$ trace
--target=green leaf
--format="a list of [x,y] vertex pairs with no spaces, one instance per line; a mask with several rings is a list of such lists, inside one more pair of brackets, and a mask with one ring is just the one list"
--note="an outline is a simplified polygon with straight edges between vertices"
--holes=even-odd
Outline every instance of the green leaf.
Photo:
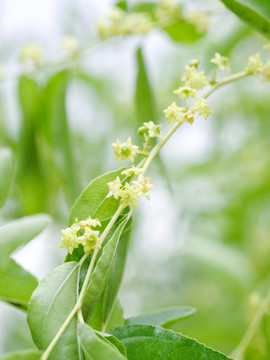
[[126,319],[126,325],[133,324],[141,324],[156,325],[164,327],[167,327],[180,320],[188,317],[194,314],[196,311],[194,308],[190,307],[181,306],[177,306],[166,309],[150,312]]
[[127,350],[127,356],[129,360],[162,360],[166,359],[175,360],[228,360],[229,358],[222,354],[209,348],[193,339],[187,337],[181,334],[157,326],[143,325],[129,325],[113,330],[111,333],[119,339],[123,343]]
[[120,302],[118,298],[116,298],[113,308],[112,308],[110,316],[106,327],[106,331],[109,331],[115,328],[120,327],[125,325],[125,321],[123,309]]
[[39,360],[42,354],[40,351],[34,350],[24,350],[22,351],[18,351],[2,355],[0,355],[0,360]]
[[66,106],[66,97],[67,89],[70,79],[70,71],[61,71],[53,76],[49,81],[43,91],[40,112],[43,119],[43,134],[47,137],[47,141],[51,144],[55,168],[62,183],[68,204],[70,205],[74,202],[79,190],[78,179],[75,161],[71,135],[68,122]]
[[[29,303],[27,319],[32,335],[33,340],[39,349],[45,350],[60,328],[76,304],[77,298],[78,275],[79,271],[79,263],[75,262],[67,262],[57,267],[40,282],[36,290],[34,291]],[[70,359],[79,359],[79,351],[77,339],[77,320],[73,318],[53,350],[50,356],[50,360],[62,360],[66,359],[68,353]]]
[[27,309],[27,305],[33,292],[37,286],[38,282],[36,278],[31,274],[25,270],[13,260],[9,259],[10,260],[0,263],[0,300],[7,302],[15,306],[17,306],[25,310]]
[[15,160],[13,154],[11,150],[7,148],[1,148],[0,151],[0,207],[3,206],[5,202],[8,195],[9,190],[13,176],[15,167]]
[[83,191],[77,199],[71,209],[69,224],[72,225],[77,217],[79,220],[83,220],[90,216],[93,218],[98,218],[99,220],[103,220],[112,217],[118,208],[120,200],[116,200],[114,197],[106,198],[109,191],[107,183],[115,180],[118,175],[121,181],[126,178],[125,175],[121,175],[121,173],[124,169],[123,168],[118,170],[106,173],[98,177],[92,181],[90,183]]
[[24,245],[41,232],[47,225],[49,221],[49,217],[47,215],[39,214],[12,221],[0,228],[0,252],[1,256],[0,269],[0,299],[10,303],[23,309],[26,309],[29,300],[38,283],[35,277],[24,269],[8,256],[19,247]]
[[195,25],[184,19],[182,19],[177,22],[162,28],[162,30],[166,32],[174,41],[181,42],[194,42],[201,38],[202,37],[204,33],[198,31],[197,27]]
[[40,118],[38,115],[38,110],[40,95],[40,90],[36,81],[30,77],[24,76],[19,79],[18,93],[22,116],[22,118],[18,148],[18,180],[21,190],[21,198],[23,203],[24,211],[29,214],[40,212],[45,210],[47,197],[47,189],[45,180],[42,173],[39,149],[37,142],[38,129],[40,125]]
[[83,316],[87,323],[98,301],[101,296],[106,285],[110,274],[117,251],[117,249],[122,232],[127,223],[128,219],[125,217],[119,224],[108,242],[104,247],[101,255],[97,262],[97,263],[91,277],[91,280],[86,291],[83,299],[82,310]]
[[99,360],[103,359],[118,360],[123,360],[127,358],[121,354],[114,345],[111,344],[107,341],[103,339],[101,335],[97,335],[91,327],[85,324],[79,324],[79,328],[78,330],[80,341],[81,347],[87,360]]
[[23,217],[17,220],[12,221],[6,224],[0,228],[0,249],[2,258],[6,258],[16,249],[21,246],[26,244],[41,232],[48,224],[50,219],[48,215],[42,214],[38,214],[30,216],[26,217]]
[[157,116],[156,111],[156,107],[154,95],[147,71],[143,54],[141,46],[136,51],[137,73],[136,85],[135,98],[135,105],[136,109],[137,123],[138,127],[140,126],[145,122],[151,121],[156,122]]
[[132,221],[130,220],[123,231],[118,244],[116,253],[114,261],[110,272],[108,281],[104,291],[103,298],[103,325],[106,330],[110,327],[114,325],[112,321],[112,312],[114,307],[117,300],[117,296],[122,280],[124,273],[128,252],[131,230]]
[[132,11],[135,12],[141,12],[146,13],[151,16],[152,19],[155,20],[155,12],[157,7],[156,3],[152,2],[136,2],[138,3],[134,3],[134,4],[132,7]]
[[119,0],[121,1],[117,1],[115,5],[115,7],[117,7],[125,11],[128,11],[128,7],[127,2],[126,0]]
[[221,0],[226,6],[228,8],[233,12],[240,18],[252,27],[263,34],[270,39],[270,4],[269,0]]

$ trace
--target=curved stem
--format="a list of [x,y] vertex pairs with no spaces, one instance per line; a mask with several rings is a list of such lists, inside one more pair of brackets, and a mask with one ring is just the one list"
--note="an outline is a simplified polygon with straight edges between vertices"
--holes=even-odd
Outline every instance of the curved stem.
[[270,301],[270,290],[267,295],[263,301],[262,301],[260,306],[255,314],[253,318],[242,339],[236,349],[231,353],[231,357],[235,358],[237,360],[242,360],[246,350],[248,346],[256,332],[264,316],[268,310]]
[[[82,301],[86,290],[92,273],[99,250],[97,247],[94,251],[93,255],[84,280],[82,288],[76,303],[74,307],[57,333],[42,356],[40,360],[47,360],[51,352],[55,346],[73,318],[78,312],[80,309],[81,311]],[[121,204],[120,206],[106,227],[101,236],[99,240],[100,244],[101,245],[112,228],[118,218],[122,212],[124,208]],[[89,255],[89,252],[84,254],[80,261],[80,266],[84,261]]]
[[206,98],[212,94],[216,89],[224,85],[229,83],[251,75],[244,71],[226,77],[221,80],[217,81],[208,91],[206,91],[202,97],[205,98]]

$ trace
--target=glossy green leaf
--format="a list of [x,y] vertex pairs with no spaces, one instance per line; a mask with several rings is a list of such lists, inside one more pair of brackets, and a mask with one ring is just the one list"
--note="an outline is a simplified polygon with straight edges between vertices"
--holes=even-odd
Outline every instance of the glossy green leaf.
[[270,39],[270,4],[269,0],[221,0],[226,6],[228,8],[233,12],[240,18],[255,29],[263,34]]
[[[27,320],[35,343],[40,350],[45,350],[64,322],[75,305],[77,298],[78,275],[79,269],[79,263],[75,262],[67,262],[57,267],[40,282],[37,288],[34,292],[29,302]],[[75,360],[79,358],[79,350],[77,340],[77,322],[74,317],[50,355],[50,360],[57,360],[66,359],[68,353],[70,358]]]
[[0,300],[7,302],[15,306],[17,306],[23,309],[27,309],[27,305],[32,294],[38,284],[37,279],[31,274],[25,270],[12,259],[9,259],[4,262],[0,262]]
[[102,332],[95,331],[95,332],[97,335],[101,335],[104,340],[108,342],[113,344],[118,350],[120,353],[126,357],[127,356],[126,352],[126,348],[125,347],[116,337],[111,334]]
[[34,350],[21,350],[23,351],[18,351],[10,353],[4,354],[5,355],[0,355],[0,360],[39,360],[42,354],[40,351]]
[[140,324],[155,325],[165,327],[167,327],[180,320],[188,317],[194,314],[197,311],[191,307],[181,306],[177,306],[166,309],[150,312],[126,319],[126,325],[133,324]]
[[93,329],[89,326],[85,324],[79,324],[78,329],[79,336],[81,347],[85,356],[87,360],[99,360],[103,359],[118,360],[123,360],[127,358],[121,354],[114,345],[103,339],[101,335],[97,335]]
[[40,233],[48,224],[50,219],[48,215],[42,214],[38,214],[30,216],[26,217],[23,217],[17,220],[12,221],[6,224],[0,228],[0,248],[1,258],[7,258],[14,250],[23,245],[27,243]]
[[120,169],[118,170],[106,173],[98,177],[92,181],[90,183],[83,191],[77,199],[71,209],[69,224],[73,224],[76,217],[79,220],[83,220],[90,216],[93,218],[98,218],[99,220],[103,220],[113,216],[119,206],[119,201],[121,200],[116,200],[114,197],[106,198],[109,192],[108,188],[107,183],[115,180],[118,175],[122,181],[126,177],[120,173],[124,170]]
[[109,278],[103,294],[103,325],[107,331],[109,327],[114,326],[111,318],[113,309],[117,300],[117,296],[122,280],[124,273],[128,252],[131,230],[132,223],[130,219],[123,231],[118,244],[116,253],[109,276]]
[[108,242],[104,247],[101,255],[98,260],[94,270],[92,274],[90,284],[89,284],[83,299],[82,310],[83,315],[85,320],[88,321],[98,301],[101,296],[106,285],[110,274],[117,251],[117,249],[121,235],[126,224],[129,219],[125,218],[119,222],[119,224]]
[[127,350],[127,356],[129,360],[162,360],[166,359],[175,360],[224,360],[228,360],[228,357],[196,341],[181,334],[157,326],[143,325],[129,325],[115,329],[111,333],[119,339],[125,346]]
[[8,195],[9,190],[11,182],[13,177],[15,165],[15,160],[13,154],[11,150],[7,148],[0,148],[0,207],[4,205],[5,202]]
[[201,38],[202,37],[204,33],[198,31],[197,27],[195,25],[184,19],[182,19],[177,22],[167,26],[163,28],[163,32],[164,30],[174,41],[181,42],[194,42]]

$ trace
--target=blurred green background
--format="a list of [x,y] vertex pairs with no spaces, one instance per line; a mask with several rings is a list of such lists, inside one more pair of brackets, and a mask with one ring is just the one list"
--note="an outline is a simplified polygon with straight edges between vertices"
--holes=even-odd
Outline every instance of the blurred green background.
[[[162,111],[177,97],[171,92],[178,87],[186,64],[193,58],[199,58],[202,68],[211,73],[213,69],[209,62],[216,51],[230,57],[232,70],[239,71],[245,67],[248,56],[260,51],[266,39],[254,32],[216,1],[186,1],[186,9],[211,10],[211,24],[207,33],[195,42],[174,42],[165,32],[154,30],[146,36],[124,36],[111,39],[93,46],[75,61],[41,69],[32,76],[13,76],[18,66],[17,58],[19,49],[25,42],[35,42],[41,45],[49,58],[54,58],[59,52],[58,45],[64,35],[76,36],[81,46],[96,41],[95,21],[112,7],[113,1],[41,1],[37,3],[27,0],[23,5],[17,0],[1,0],[0,5],[0,58],[7,75],[0,83],[0,146],[11,148],[16,159],[16,169],[8,200],[1,210],[1,223],[26,215],[44,212],[54,217],[50,228],[14,256],[17,261],[40,278],[64,260],[64,249],[59,249],[60,229],[67,226],[69,208],[88,182],[102,173],[120,167],[114,159],[111,143],[118,138],[123,142],[129,135],[137,142],[136,128],[146,120],[147,112],[166,127]],[[268,288],[270,277],[270,146],[269,96],[270,85],[252,77],[220,89],[209,100],[214,113],[207,122],[199,117],[192,126],[184,125],[161,152],[160,161],[155,162],[148,172],[155,186],[149,203],[142,200],[136,212],[130,252],[120,297],[126,316],[173,305],[189,305],[197,308],[197,314],[177,324],[172,328],[228,354],[236,347]],[[22,312],[1,302],[0,307],[0,352],[30,347],[32,341]],[[247,352],[246,359],[266,360],[270,358],[270,315],[266,315]],[[265,60],[268,54],[264,51],[262,56]]]

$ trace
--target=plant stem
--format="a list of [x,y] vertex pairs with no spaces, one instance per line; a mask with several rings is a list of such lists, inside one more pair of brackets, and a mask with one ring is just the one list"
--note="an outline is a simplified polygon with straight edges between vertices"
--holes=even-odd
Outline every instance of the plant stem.
[[[84,280],[82,288],[76,303],[74,307],[57,333],[42,356],[40,360],[47,360],[51,352],[55,346],[73,318],[81,309],[82,303],[83,298],[89,282],[99,250],[97,247],[94,252]],[[101,246],[103,242],[112,228],[118,218],[122,212],[124,208],[121,204],[110,221],[103,232],[99,240]],[[89,252],[84,254],[84,255],[81,259],[79,264],[81,265],[89,255]],[[82,320],[84,319],[79,319]]]
[[205,94],[201,97],[206,98],[210,95],[218,88],[226,84],[240,79],[248,76],[252,74],[249,74],[245,71],[244,71],[226,77],[222,79],[217,82],[207,91],[206,90]]
[[269,291],[266,297],[262,301],[260,306],[254,316],[241,341],[234,351],[229,355],[237,360],[242,360],[244,355],[247,348],[258,328],[264,316],[268,310],[269,306],[270,298],[270,291]]

